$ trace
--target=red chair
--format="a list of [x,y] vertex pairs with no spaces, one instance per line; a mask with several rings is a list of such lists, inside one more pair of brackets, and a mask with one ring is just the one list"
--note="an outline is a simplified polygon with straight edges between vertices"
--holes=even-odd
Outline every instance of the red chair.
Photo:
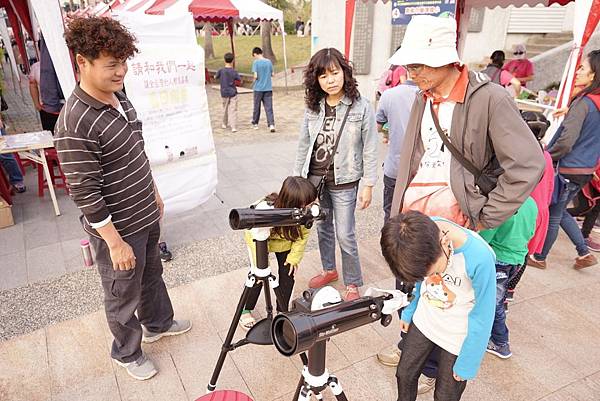
[[13,191],[12,187],[2,166],[0,164],[0,195],[6,200],[8,204],[12,205],[12,195]]
[[14,153],[15,158],[18,164],[21,171],[22,175],[25,175],[25,168],[29,166],[33,167],[34,171],[36,168],[37,164],[31,160],[27,159],[23,162],[18,153]]
[[[56,189],[64,188],[67,195],[69,194],[68,189],[66,183],[66,179],[61,167],[59,161],[56,150],[54,148],[50,148],[45,150],[45,155],[47,162],[53,187]],[[38,196],[43,198],[44,194],[44,190],[48,188],[48,185],[45,179],[43,167],[41,165],[38,169]],[[56,174],[55,168],[59,171]],[[56,182],[60,179],[60,183]]]

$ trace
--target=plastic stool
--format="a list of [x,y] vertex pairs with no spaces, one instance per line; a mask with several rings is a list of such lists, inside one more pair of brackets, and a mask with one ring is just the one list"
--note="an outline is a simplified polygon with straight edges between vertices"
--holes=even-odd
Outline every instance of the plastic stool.
[[216,391],[208,394],[195,400],[197,401],[253,401],[253,399],[243,393],[237,391],[231,390],[219,390],[221,391]]
[[[56,150],[54,148],[50,148],[45,150],[45,155],[49,170],[52,183],[55,189],[64,188],[66,193],[69,194],[68,189],[66,183],[66,179],[61,167],[59,161]],[[45,179],[43,166],[38,167],[38,196],[43,198],[44,194],[44,189],[48,188],[48,185]],[[58,174],[55,173],[55,168],[59,169],[58,170]],[[57,179],[59,179],[63,182],[57,183]]]
[[26,174],[25,168],[29,166],[31,166],[35,171],[37,164],[37,163],[27,159],[23,162],[18,153],[14,153],[15,158],[18,164],[21,171],[22,175]]

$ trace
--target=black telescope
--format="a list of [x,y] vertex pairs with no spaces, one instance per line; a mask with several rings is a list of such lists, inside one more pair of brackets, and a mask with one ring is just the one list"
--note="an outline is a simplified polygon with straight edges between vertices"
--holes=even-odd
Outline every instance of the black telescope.
[[317,204],[313,204],[304,208],[273,208],[265,209],[247,208],[231,209],[229,216],[229,221],[230,227],[234,230],[240,230],[267,227],[278,227],[303,225],[309,229],[315,220],[320,220],[325,217],[325,213]]
[[[378,297],[363,297],[353,301],[340,303],[334,306],[315,311],[306,310],[301,299],[294,301],[294,311],[283,313],[276,316],[273,321],[271,332],[273,341],[278,351],[285,356],[291,356],[309,350],[317,343],[344,332],[376,321],[381,319],[381,323],[386,326],[391,322],[392,315],[382,315],[382,308],[387,297],[382,296]],[[308,301],[307,297],[311,296],[306,291],[303,299]]]

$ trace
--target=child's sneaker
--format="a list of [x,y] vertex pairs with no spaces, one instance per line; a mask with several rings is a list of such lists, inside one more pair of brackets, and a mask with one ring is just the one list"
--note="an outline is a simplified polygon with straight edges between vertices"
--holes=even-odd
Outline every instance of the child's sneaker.
[[166,242],[161,242],[159,243],[160,257],[162,262],[167,262],[172,260],[173,256],[171,252],[168,249]]
[[226,129],[227,127],[227,125],[223,124],[221,126],[222,129]]
[[270,125],[269,128],[270,132],[272,133],[276,132],[275,126],[274,125]]
[[511,357],[512,355],[512,351],[511,353],[509,345],[508,343],[504,345],[500,346],[496,345],[492,340],[489,340],[486,351],[502,359],[507,359]]
[[505,298],[507,302],[513,302],[514,298],[514,290],[507,290]]
[[249,331],[256,323],[256,321],[249,310],[244,310],[241,315],[239,322],[239,325],[241,329],[245,331]]
[[231,131],[232,133],[236,133],[238,130],[236,128],[232,128]]

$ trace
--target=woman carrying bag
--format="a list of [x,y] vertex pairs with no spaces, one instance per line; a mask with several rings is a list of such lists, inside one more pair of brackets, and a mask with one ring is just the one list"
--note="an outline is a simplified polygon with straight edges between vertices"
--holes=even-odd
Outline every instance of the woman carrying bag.
[[547,148],[557,169],[553,199],[550,209],[550,218],[547,236],[541,253],[529,256],[528,265],[542,269],[546,268],[546,259],[557,237],[559,226],[563,229],[575,246],[578,256],[575,260],[573,267],[578,270],[598,264],[596,257],[590,253],[583,236],[575,220],[567,211],[567,206],[580,190],[584,186],[592,179],[600,154],[600,68],[600,50],[594,50],[585,57],[576,72],[575,86],[585,88],[573,98],[570,104],[569,109],[563,122]]
[[[333,48],[319,50],[311,59],[304,75],[306,107],[296,157],[294,174],[306,177],[318,188],[321,205],[327,213],[326,219],[318,223],[317,230],[323,272],[309,281],[310,288],[318,288],[338,279],[335,255],[336,236],[341,249],[343,278],[346,289],[344,297],[347,301],[360,297],[358,289],[363,283],[355,231],[355,210],[357,202],[360,209],[365,209],[371,204],[372,189],[377,179],[378,140],[374,113],[368,100],[361,97],[349,63],[339,51]],[[359,190],[360,179],[363,187]]]

